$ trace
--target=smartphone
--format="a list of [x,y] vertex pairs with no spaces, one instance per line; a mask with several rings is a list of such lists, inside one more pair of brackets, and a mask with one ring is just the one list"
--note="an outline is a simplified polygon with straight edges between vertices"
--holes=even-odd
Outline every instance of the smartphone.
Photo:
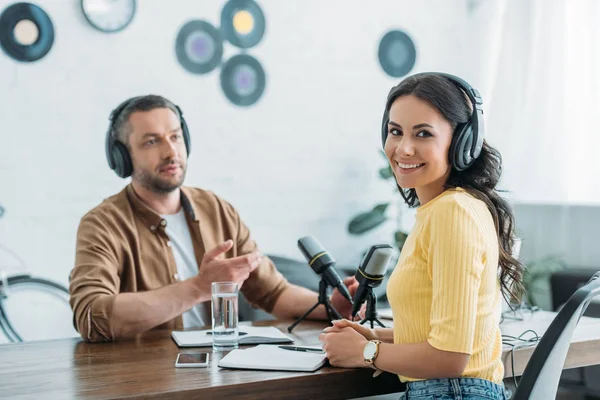
[[209,362],[209,353],[179,353],[176,360],[175,366],[183,368],[202,367],[207,367]]

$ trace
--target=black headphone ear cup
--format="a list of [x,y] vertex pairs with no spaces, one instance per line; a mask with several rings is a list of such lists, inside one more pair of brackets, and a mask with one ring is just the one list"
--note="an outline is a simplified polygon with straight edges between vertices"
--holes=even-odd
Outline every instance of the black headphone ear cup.
[[463,124],[458,125],[453,136],[449,153],[449,160],[453,168],[457,169],[458,171],[462,171],[468,168],[472,164],[473,160],[471,154],[470,155],[473,140],[472,129],[472,125],[468,122]]
[[113,158],[115,165],[114,169],[118,176],[122,178],[128,177],[133,173],[132,161],[128,150],[125,145],[118,141],[113,142]]
[[182,136],[183,134],[184,143],[186,147],[186,153],[188,157],[191,151],[191,138],[189,133],[189,129],[184,117],[181,109],[179,106],[175,105],[175,107],[178,113],[181,122]]
[[184,143],[186,147],[186,152],[187,156],[189,156],[191,151],[191,140],[188,127],[186,122],[184,118],[182,116],[181,118],[182,130],[183,140],[184,138]]
[[114,153],[113,148],[113,141],[111,133],[111,129],[110,127],[106,135],[105,142],[105,153],[108,163],[110,169],[113,170],[115,169]]
[[381,140],[382,148],[385,148],[385,145],[387,137],[387,120],[385,116],[384,116],[381,129]]
[[468,131],[465,132],[464,137],[464,145],[462,153],[461,151],[462,159],[463,163],[466,168],[470,167],[474,162],[474,158],[472,157],[473,143],[473,131],[469,123]]

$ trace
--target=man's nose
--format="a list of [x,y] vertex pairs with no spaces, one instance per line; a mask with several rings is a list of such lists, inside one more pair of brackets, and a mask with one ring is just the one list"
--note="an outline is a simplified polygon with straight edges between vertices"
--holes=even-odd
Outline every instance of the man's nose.
[[176,146],[175,143],[169,142],[171,141],[166,141],[167,144],[163,147],[163,158],[176,158],[178,155],[178,151]]

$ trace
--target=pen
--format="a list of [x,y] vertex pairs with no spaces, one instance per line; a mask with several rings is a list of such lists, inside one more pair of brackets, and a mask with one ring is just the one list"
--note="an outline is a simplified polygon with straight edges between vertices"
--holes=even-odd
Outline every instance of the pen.
[[[239,332],[238,335],[241,336],[245,335],[248,333],[246,332]],[[211,335],[213,334],[212,331],[210,331],[206,332],[207,335]]]
[[296,351],[304,352],[308,352],[325,353],[319,348],[305,347],[293,346],[277,346],[282,349]]

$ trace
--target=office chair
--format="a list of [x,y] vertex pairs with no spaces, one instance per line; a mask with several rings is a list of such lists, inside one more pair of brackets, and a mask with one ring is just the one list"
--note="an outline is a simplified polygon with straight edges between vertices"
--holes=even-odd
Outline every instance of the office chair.
[[587,283],[573,294],[558,313],[534,351],[526,367],[518,387],[513,397],[514,400],[544,400],[556,398],[560,378],[573,333],[581,317],[592,298],[600,293],[600,271],[597,271]]
[[[592,267],[576,267],[570,266],[564,270],[557,271],[552,274],[550,281],[553,309],[558,312],[560,308],[578,288],[586,284],[597,269]],[[575,391],[593,398],[600,398],[600,366],[594,365],[585,367],[564,370],[561,377],[560,387],[570,390]],[[600,303],[595,302],[591,302],[589,306],[585,311],[584,316],[600,318]]]

